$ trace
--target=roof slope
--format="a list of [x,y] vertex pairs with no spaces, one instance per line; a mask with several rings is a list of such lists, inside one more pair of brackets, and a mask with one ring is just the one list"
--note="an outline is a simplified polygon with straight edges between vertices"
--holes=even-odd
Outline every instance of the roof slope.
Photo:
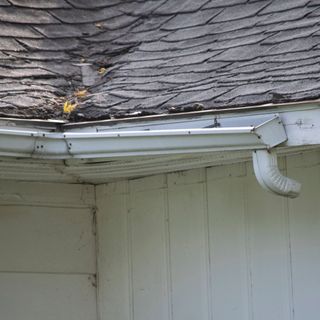
[[[0,0],[0,115],[41,118],[58,118],[62,116],[63,104],[66,100],[77,104],[75,111],[68,116],[75,120],[93,119],[184,111],[205,108],[210,109],[319,98],[320,94],[320,0],[257,0],[105,0]],[[88,84],[87,93],[74,94]]]

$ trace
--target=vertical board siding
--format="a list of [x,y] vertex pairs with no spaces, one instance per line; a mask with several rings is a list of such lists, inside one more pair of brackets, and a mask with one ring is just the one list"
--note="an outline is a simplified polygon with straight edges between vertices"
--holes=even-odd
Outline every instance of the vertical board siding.
[[292,271],[293,293],[295,320],[319,320],[320,286],[320,197],[319,193],[320,187],[320,164],[310,167],[302,167],[296,168],[292,167],[288,169],[289,174],[299,180],[302,184],[302,191],[301,196],[297,199],[289,202],[289,212],[292,255]]
[[169,313],[168,300],[168,292],[165,243],[166,228],[165,221],[165,210],[164,191],[160,189],[144,189],[144,181],[141,181],[141,185],[139,184],[132,185],[129,200],[129,219],[130,233],[131,257],[132,261],[131,265],[132,287],[133,319],[146,320],[152,319],[157,320],[167,319]]
[[[306,320],[315,320],[319,318],[320,284],[320,206],[318,192],[320,185],[319,151],[316,155],[307,153],[303,159],[288,160],[288,175],[300,180],[303,185],[302,195],[297,199],[288,199],[275,196],[262,189],[254,178],[251,165],[239,164],[154,176],[98,187],[100,272],[99,290],[101,309],[101,320],[139,320],[150,319],[173,320]],[[286,162],[281,160],[282,168],[286,170]]]
[[93,211],[94,188],[85,186],[54,184],[20,183],[8,183],[1,181],[0,188],[0,318],[7,320],[74,320],[97,320],[96,291],[96,256]]
[[210,262],[212,297],[211,301],[213,314],[213,319],[222,320],[232,319],[243,320],[249,319],[248,300],[249,302],[249,290],[250,286],[247,267],[246,251],[245,196],[245,186],[243,178],[225,176],[222,178],[216,177],[214,170],[208,170],[208,185],[207,189],[208,195],[209,226]]
[[101,319],[113,319],[130,320],[130,302],[129,298],[130,294],[129,275],[128,241],[127,234],[127,208],[124,193],[117,194],[113,192],[105,192],[104,188],[98,187],[97,193],[98,197],[97,206],[98,204],[97,219],[99,245],[98,266],[99,271],[98,279],[100,284],[105,284],[98,286],[98,300],[100,315]]
[[172,312],[174,320],[208,319],[208,292],[207,285],[208,279],[206,270],[207,256],[208,251],[206,243],[206,214],[205,191],[203,183],[181,184],[181,185],[173,183],[168,186],[168,208],[169,218],[171,275],[172,285]]
[[258,320],[267,320],[290,319],[291,315],[290,304],[290,289],[288,271],[290,270],[287,238],[287,230],[285,226],[286,220],[286,207],[287,201],[284,197],[279,197],[267,192],[259,186],[254,176],[250,175],[247,184],[247,216],[250,259],[250,267],[252,286],[252,304],[253,318]]

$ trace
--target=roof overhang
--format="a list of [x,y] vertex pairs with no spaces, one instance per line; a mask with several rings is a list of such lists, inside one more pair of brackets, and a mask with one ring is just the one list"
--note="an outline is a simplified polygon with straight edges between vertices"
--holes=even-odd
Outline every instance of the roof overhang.
[[291,190],[287,190],[288,185],[279,191],[279,186],[273,184],[272,176],[276,179],[280,175],[271,175],[270,181],[270,172],[278,172],[274,159],[276,153],[285,154],[316,147],[320,144],[320,111],[318,102],[244,109],[240,112],[232,110],[220,112],[209,112],[175,116],[166,116],[120,121],[105,121],[82,124],[69,124],[51,121],[46,122],[36,121],[0,120],[0,166],[2,179],[49,179],[59,181],[101,183],[112,180],[220,164],[249,160],[253,151],[255,160],[255,172],[261,185],[271,192],[291,197],[297,196],[299,192],[299,184],[291,184]]

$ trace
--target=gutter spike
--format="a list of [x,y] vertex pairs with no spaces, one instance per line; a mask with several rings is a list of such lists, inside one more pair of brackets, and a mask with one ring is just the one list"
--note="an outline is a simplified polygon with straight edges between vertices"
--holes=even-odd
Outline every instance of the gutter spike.
[[298,182],[281,174],[278,165],[277,160],[277,156],[275,151],[262,150],[255,150],[253,153],[253,165],[255,174],[258,181],[261,186],[268,191],[278,195],[287,197],[291,198],[295,198],[299,196],[301,188],[301,184]]

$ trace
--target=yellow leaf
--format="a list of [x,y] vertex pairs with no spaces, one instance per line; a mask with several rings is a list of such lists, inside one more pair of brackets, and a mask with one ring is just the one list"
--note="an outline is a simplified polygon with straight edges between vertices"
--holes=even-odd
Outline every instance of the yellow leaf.
[[102,67],[101,66],[98,70],[98,72],[101,76],[102,75],[106,72],[106,68]]
[[77,97],[81,98],[86,96],[88,92],[85,88],[84,90],[79,90],[75,91],[74,95]]
[[70,113],[75,109],[77,105],[75,104],[70,103],[72,102],[66,101],[64,104],[63,108],[63,112],[66,113]]

